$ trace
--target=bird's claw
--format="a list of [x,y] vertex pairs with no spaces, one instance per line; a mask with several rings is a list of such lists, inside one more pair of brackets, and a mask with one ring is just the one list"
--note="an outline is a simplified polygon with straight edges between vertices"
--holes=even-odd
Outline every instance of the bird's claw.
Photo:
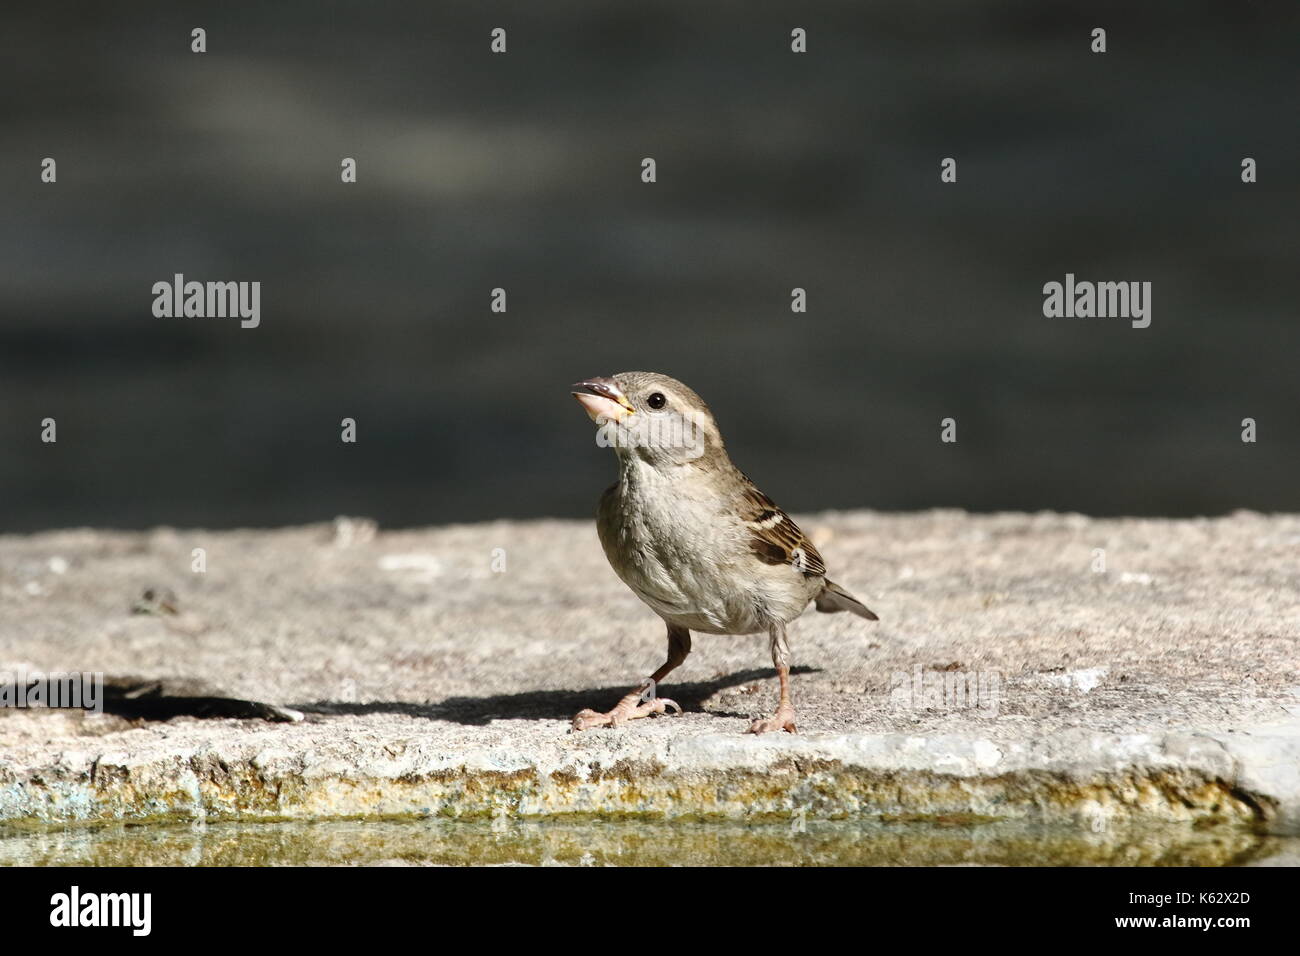
[[589,708],[583,710],[576,714],[572,721],[571,731],[581,731],[597,727],[614,725],[614,713],[601,714]]
[[785,731],[793,734],[798,732],[795,723],[795,714],[792,708],[781,707],[773,717],[755,720],[747,732],[755,735],[777,731]]
[[646,717],[656,717],[668,713],[670,708],[677,714],[682,714],[682,708],[674,701],[668,698],[655,698],[630,705],[621,703],[608,713],[600,713],[590,709],[584,709],[573,718],[571,731],[581,731],[602,727],[617,727],[630,720]]

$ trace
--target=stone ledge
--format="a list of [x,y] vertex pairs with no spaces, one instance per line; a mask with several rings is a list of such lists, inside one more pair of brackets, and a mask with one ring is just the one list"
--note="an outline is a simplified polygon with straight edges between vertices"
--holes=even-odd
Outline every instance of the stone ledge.
[[[803,518],[835,574],[882,615],[878,626],[842,615],[807,614],[792,628],[801,734],[751,738],[742,732],[775,696],[763,639],[698,637],[693,654],[662,690],[684,704],[687,714],[572,736],[566,717],[584,705],[607,705],[663,658],[662,626],[612,577],[587,522],[511,522],[373,534],[362,523],[262,531],[59,532],[0,540],[0,668],[98,671],[212,685],[243,700],[274,702],[308,714],[301,724],[182,717],[160,722],[53,712],[0,712],[0,821],[55,824],[152,819],[240,820],[449,816],[716,818],[977,817],[1101,828],[1137,823],[1244,824],[1278,834],[1300,833],[1300,770],[1298,517],[1247,514],[1191,521],[1097,520],[1075,515],[878,514],[856,511]],[[909,693],[917,674],[997,675],[998,696],[991,708],[952,706]],[[181,615],[130,614],[143,588],[174,588]],[[189,573],[193,547],[207,551],[206,573]],[[1106,549],[1108,571],[1092,570],[1096,548]],[[496,548],[508,555],[504,574],[491,570]]]
[[1137,823],[1244,824],[1282,835],[1300,831],[1300,723],[1222,735],[1105,736],[1079,732],[1019,743],[961,736],[849,735],[757,738],[714,734],[646,736],[628,728],[568,735],[560,722],[496,722],[471,734],[432,733],[411,717],[353,717],[272,729],[235,721],[175,720],[160,728],[111,733],[90,749],[60,750],[35,766],[0,760],[0,820],[52,823],[163,820],[233,820],[588,815],[676,819],[786,819],[801,810],[812,819],[970,816],[1097,828]]

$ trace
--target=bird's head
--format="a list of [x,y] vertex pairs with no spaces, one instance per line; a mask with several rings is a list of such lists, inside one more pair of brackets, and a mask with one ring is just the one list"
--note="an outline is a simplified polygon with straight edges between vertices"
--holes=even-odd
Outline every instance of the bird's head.
[[686,385],[668,376],[656,372],[621,372],[611,377],[594,377],[575,383],[571,392],[598,427],[597,444],[613,446],[621,457],[635,456],[654,465],[676,465],[705,462],[723,451],[723,443],[713,415],[702,398]]

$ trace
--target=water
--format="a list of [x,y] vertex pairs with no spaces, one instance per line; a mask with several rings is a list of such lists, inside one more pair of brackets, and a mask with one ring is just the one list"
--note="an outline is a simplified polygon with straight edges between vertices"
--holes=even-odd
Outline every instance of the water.
[[591,865],[595,866],[762,865],[949,865],[1220,866],[1293,862],[1300,854],[1300,839],[1271,837],[1236,828],[1139,828],[1096,833],[1004,822],[941,818],[920,820],[807,821],[803,832],[787,823],[612,822],[597,820],[464,822],[437,820],[119,825],[54,829],[0,828],[0,865],[55,866],[453,865]]

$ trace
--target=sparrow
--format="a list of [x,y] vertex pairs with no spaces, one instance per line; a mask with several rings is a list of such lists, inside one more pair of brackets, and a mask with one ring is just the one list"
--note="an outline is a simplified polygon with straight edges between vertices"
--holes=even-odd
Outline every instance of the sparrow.
[[685,384],[663,374],[634,371],[586,379],[571,386],[572,394],[597,426],[597,441],[618,453],[619,481],[603,493],[597,509],[597,531],[604,553],[617,576],[666,623],[668,648],[666,663],[606,713],[585,709],[573,718],[573,730],[619,725],[628,720],[682,710],[673,700],[656,696],[657,685],[685,660],[691,649],[691,632],[732,635],[767,632],[780,687],[778,707],[772,717],[755,720],[748,732],[797,731],[789,681],[790,652],[785,628],[812,604],[821,612],[849,611],[871,621],[879,620],[871,610],[828,577],[822,556],[789,516],[732,464],[715,420],[705,401]]

